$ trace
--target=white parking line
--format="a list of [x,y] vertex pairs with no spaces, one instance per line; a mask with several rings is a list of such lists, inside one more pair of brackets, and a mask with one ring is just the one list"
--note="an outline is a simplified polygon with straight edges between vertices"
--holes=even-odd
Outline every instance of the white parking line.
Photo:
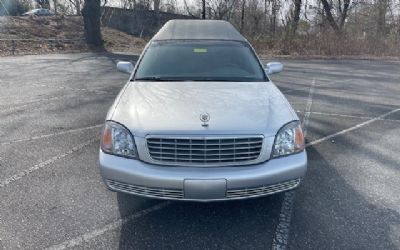
[[396,109],[395,109],[384,114],[354,126],[335,133],[324,137],[313,141],[306,144],[306,147],[312,146],[313,145],[318,144],[325,141],[335,137],[339,135],[341,135],[357,129],[363,127],[372,123],[376,121],[381,120],[390,115],[399,111],[400,111],[400,108]]
[[107,91],[101,90],[92,90],[84,88],[75,88],[64,86],[53,86],[42,84],[31,84],[38,87],[55,88],[66,90],[77,91],[85,92],[102,93],[108,93]]
[[75,152],[80,150],[98,140],[97,138],[94,138],[87,141],[72,148],[68,151],[64,153],[55,156],[47,160],[33,166],[26,170],[20,172],[0,182],[0,189],[5,187],[14,182],[26,176],[51,164]]
[[48,247],[46,250],[61,250],[78,246],[95,238],[102,235],[108,231],[117,229],[126,224],[134,220],[153,212],[164,208],[171,204],[170,202],[163,202],[128,216],[124,218],[121,218],[104,226],[100,228],[72,239],[59,244]]
[[[285,192],[283,199],[281,209],[280,211],[278,224],[276,228],[274,237],[272,243],[272,250],[285,250],[288,243],[292,213],[295,194],[295,191]],[[306,137],[310,118],[315,86],[316,80],[314,77],[309,89],[309,93],[306,106],[305,113],[302,126],[303,128],[304,137]]]
[[[102,235],[111,230],[114,230],[138,218],[148,214],[154,211],[159,210],[165,207],[171,203],[165,202],[149,208],[138,212],[134,214],[123,218],[87,233],[79,236],[75,238],[53,246],[51,246],[47,249],[65,249],[71,247],[75,247],[80,245]],[[293,204],[295,194],[296,193],[292,191],[285,194],[279,219],[281,226],[277,230],[274,238],[273,249],[285,249],[287,245],[288,236],[291,219]],[[348,129],[333,134],[334,136],[346,133],[367,125],[371,123],[387,116],[396,112],[400,111],[400,108],[391,111],[382,115],[371,120],[360,124]],[[318,144],[332,137],[328,136],[312,142],[306,145],[307,147]]]
[[[334,116],[348,118],[365,119],[373,119],[376,117],[366,116],[365,114],[353,115],[343,114],[331,113],[327,113],[312,111],[311,114],[325,116]],[[388,119],[386,119],[382,118],[378,120],[380,120],[396,122],[400,122],[400,120]],[[302,111],[298,110],[295,112],[300,113],[305,113]]]
[[[273,241],[272,249],[277,250],[277,249],[282,250],[286,249],[288,242],[292,212],[294,199],[295,195],[294,191],[285,192],[282,204],[281,211],[279,217],[279,223],[278,223]],[[349,132],[365,126],[370,124],[376,121],[381,120],[390,115],[399,111],[400,111],[400,107],[399,109],[395,109],[384,114],[349,128],[335,133],[322,138],[318,139],[306,144],[306,148],[307,147],[318,144],[335,137]],[[309,109],[308,107],[306,113],[310,114],[311,105]],[[309,116],[305,116],[305,120],[309,120]],[[308,125],[308,121],[306,121],[302,124]],[[308,127],[304,127],[305,133],[307,128]]]
[[46,138],[54,136],[62,135],[71,133],[80,132],[93,129],[102,127],[102,124],[98,124],[98,125],[91,126],[74,129],[48,134],[43,135],[35,136],[29,138],[25,138],[7,141],[0,142],[0,146],[5,145],[9,145],[14,143],[31,141],[34,140]]
[[314,78],[311,84],[309,91],[309,93],[305,110],[304,118],[303,119],[303,124],[302,124],[304,136],[305,138],[307,135],[309,122],[311,113],[311,109],[313,101],[314,91],[315,87],[316,79]]
[[6,105],[9,107],[0,109],[0,113],[4,113],[10,111],[23,108],[29,106],[37,104],[41,102],[47,101],[56,100],[68,97],[71,97],[69,96],[54,96],[56,97],[43,98],[30,101],[26,102],[15,103],[14,106]]
[[[4,113],[20,109],[26,107],[40,104],[43,102],[51,101],[56,100],[70,98],[75,98],[80,96],[78,95],[73,95],[69,94],[69,95],[58,96],[36,99],[28,101],[24,101],[15,103],[7,104],[6,105],[2,104],[0,106],[0,113]],[[108,94],[103,96],[105,97],[109,97],[108,96],[112,97],[116,96],[111,93],[105,92],[105,91],[100,94]],[[101,92],[97,92],[98,95]]]

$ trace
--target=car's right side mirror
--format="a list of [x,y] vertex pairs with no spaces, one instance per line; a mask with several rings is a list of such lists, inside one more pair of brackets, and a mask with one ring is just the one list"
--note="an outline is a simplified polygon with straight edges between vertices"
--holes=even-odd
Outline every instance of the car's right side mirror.
[[283,64],[278,62],[271,62],[267,64],[266,63],[265,71],[267,75],[275,74],[276,73],[280,73],[283,69]]
[[131,62],[121,61],[117,63],[117,70],[124,73],[131,74],[134,68],[133,64]]

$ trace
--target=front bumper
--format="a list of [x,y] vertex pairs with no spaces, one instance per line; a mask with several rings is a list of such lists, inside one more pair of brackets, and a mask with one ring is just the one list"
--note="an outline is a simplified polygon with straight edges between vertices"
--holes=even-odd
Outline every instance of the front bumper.
[[270,160],[261,164],[242,166],[218,167],[163,166],[150,164],[140,161],[104,154],[100,149],[100,166],[101,174],[108,188],[113,191],[123,192],[153,198],[177,200],[202,201],[215,201],[241,199],[258,197],[281,192],[293,189],[297,187],[304,176],[307,168],[307,156],[305,151],[297,154]]

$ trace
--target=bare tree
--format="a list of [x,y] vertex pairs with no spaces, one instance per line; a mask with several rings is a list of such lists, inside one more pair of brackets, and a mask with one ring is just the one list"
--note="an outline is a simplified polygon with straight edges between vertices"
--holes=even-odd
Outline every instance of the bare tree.
[[202,19],[206,19],[206,7],[205,0],[202,0]]
[[187,14],[194,18],[196,17],[192,12],[186,0],[184,0],[184,3]]
[[103,46],[103,42],[101,34],[100,23],[101,13],[100,4],[100,0],[86,0],[83,9],[82,8],[82,13],[84,21],[84,25],[85,35],[87,43],[93,46],[97,47],[101,47]]
[[389,4],[389,0],[379,0],[378,2],[377,0],[375,6],[376,4],[377,16],[376,14],[377,27],[376,25],[377,30],[376,32],[377,36],[385,36],[385,32],[386,16],[388,10]]
[[158,13],[160,9],[161,0],[153,0],[153,5],[154,11]]
[[37,4],[40,4],[38,5],[42,8],[50,9],[50,4],[49,0],[36,0]]
[[333,15],[332,9],[333,10],[334,9],[333,2],[332,0],[329,4],[327,0],[321,0],[324,10],[326,14],[326,18],[330,25],[337,34],[339,35],[342,33],[345,22],[348,15],[348,13],[350,6],[350,0],[343,0],[343,4],[341,0],[337,0],[338,2],[338,6],[339,24],[338,24]]
[[245,19],[245,10],[246,0],[242,0],[241,15],[241,21],[240,30],[242,31],[244,27]]
[[70,4],[71,5],[72,5],[75,10],[76,15],[81,15],[81,7],[82,3],[81,0],[67,0]]
[[54,12],[56,16],[58,13],[58,7],[57,9],[58,1],[57,0],[53,0],[54,8]]
[[279,11],[281,5],[279,0],[267,0],[270,2],[271,8],[271,14],[270,29],[274,35],[275,35],[277,24],[277,18]]
[[293,20],[290,28],[291,28],[290,32],[292,37],[294,36],[297,30],[299,21],[300,20],[300,16],[302,1],[300,0],[294,0],[294,5],[295,5],[293,17]]
[[239,0],[209,0],[208,3],[210,10],[212,16],[210,18],[225,20],[230,20],[232,16],[235,11],[235,7],[238,1]]

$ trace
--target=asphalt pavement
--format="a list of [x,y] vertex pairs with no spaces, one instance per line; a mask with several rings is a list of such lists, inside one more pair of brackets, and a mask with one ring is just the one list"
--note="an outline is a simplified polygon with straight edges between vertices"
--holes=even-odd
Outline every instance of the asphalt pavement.
[[0,58],[0,249],[272,249],[400,249],[400,62],[357,60],[281,60],[286,68],[281,74],[273,75],[272,79],[285,95],[300,117],[307,134],[309,167],[307,176],[297,191],[251,200],[210,203],[173,202],[147,199],[107,191],[102,182],[98,167],[99,133],[108,109],[127,79],[127,75],[116,71],[115,62],[120,59],[135,61],[137,56],[114,54],[86,54],[75,54],[8,57]]

